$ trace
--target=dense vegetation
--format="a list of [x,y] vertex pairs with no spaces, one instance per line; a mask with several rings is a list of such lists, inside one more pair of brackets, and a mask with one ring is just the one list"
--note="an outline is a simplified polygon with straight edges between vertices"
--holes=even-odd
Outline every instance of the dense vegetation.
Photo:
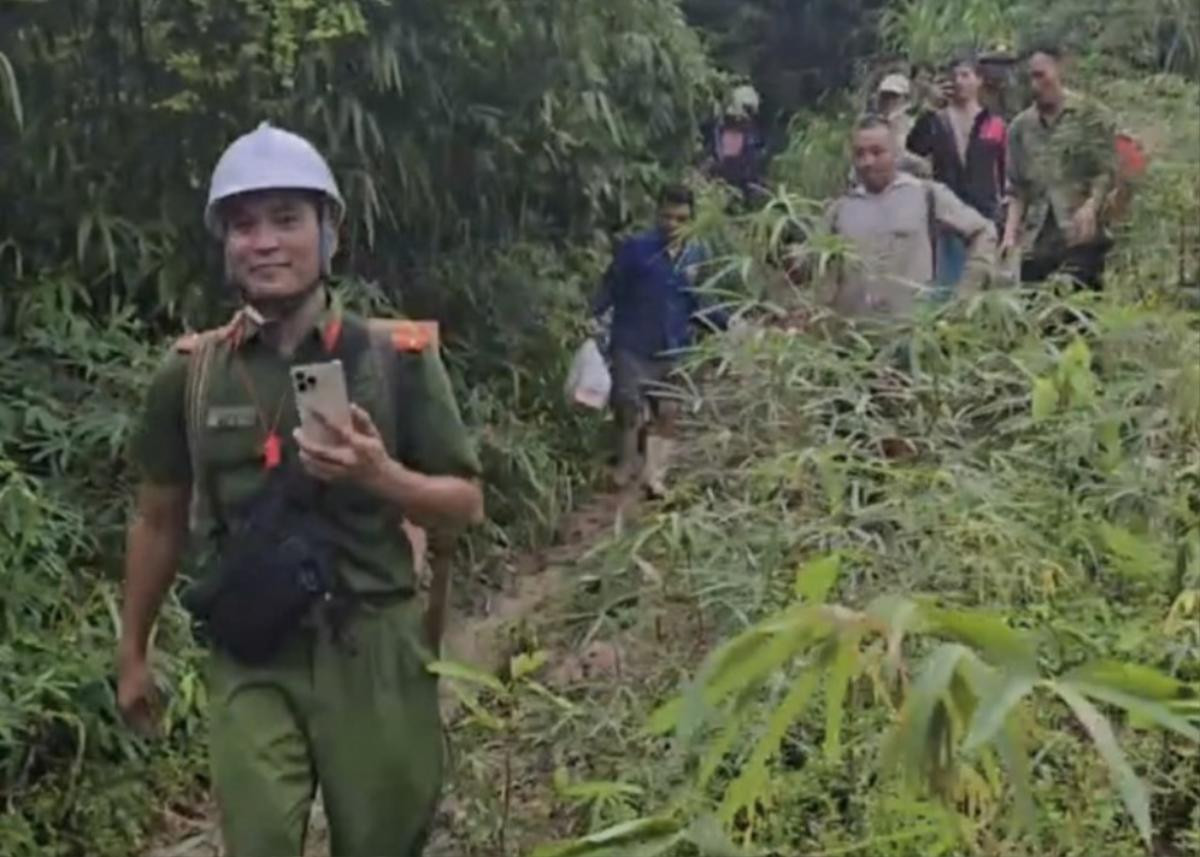
[[[169,705],[165,742],[142,745],[117,724],[111,678],[121,534],[129,488],[123,453],[140,391],[171,335],[228,312],[214,253],[198,219],[208,170],[230,138],[266,117],[303,132],[329,153],[350,201],[341,286],[360,306],[439,318],[486,463],[493,523],[469,543],[463,565],[478,586],[501,577],[515,549],[544,544],[595,468],[598,429],[560,404],[561,375],[611,235],[636,223],[657,183],[685,171],[726,72],[754,75],[773,110],[789,111],[861,83],[873,64],[948,51],[968,21],[976,36],[1015,41],[1034,23],[1084,22],[1091,69],[1126,123],[1150,136],[1156,162],[1124,239],[1113,293],[1096,307],[1053,296],[996,296],[913,326],[914,371],[899,377],[862,342],[836,348],[819,336],[774,331],[710,347],[695,364],[709,378],[684,479],[670,505],[590,552],[562,609],[519,636],[522,651],[610,635],[625,640],[633,664],[612,686],[530,691],[539,659],[529,656],[460,728],[461,854],[494,855],[660,812],[607,842],[562,853],[689,853],[729,838],[782,853],[1015,854],[1137,854],[1147,800],[1161,854],[1191,853],[1200,827],[1193,709],[1177,704],[1200,667],[1200,384],[1195,312],[1179,308],[1178,289],[1198,276],[1200,14],[1187,2],[1134,2],[1008,3],[833,3],[498,0],[312,3],[302,0],[26,0],[0,8],[0,658],[0,854],[128,856],[144,842],[166,803],[185,808],[203,795],[203,687],[182,615],[172,608],[158,633],[158,660]],[[702,214],[741,293],[794,302],[770,273],[778,239],[845,175],[839,118],[795,120],[773,174],[782,191],[764,212],[731,220],[714,189]],[[1033,760],[998,775],[974,712],[1006,680],[1036,695],[1013,708]],[[944,752],[913,755],[914,791],[875,775],[880,735],[924,699],[927,712],[897,722],[929,726]],[[797,567],[804,601],[814,612],[827,589],[840,645],[815,633],[745,670],[763,628],[792,620]],[[740,683],[697,705],[721,674],[721,654],[702,672],[681,718],[658,718],[674,745],[640,731],[646,717],[699,668],[704,649],[752,627],[732,645]],[[990,607],[1009,619],[983,622],[913,606],[912,642],[893,653],[874,633],[918,593],[958,610]],[[529,805],[560,810],[523,813],[495,789],[497,752],[516,758],[528,781]],[[1031,839],[1005,838],[993,818],[1032,799]],[[1115,717],[1113,742],[1079,704],[1069,690],[1081,686]],[[1164,685],[1102,672],[1110,659],[1156,667]],[[818,687],[827,709],[799,717],[800,689]],[[913,693],[897,697],[884,674],[900,664]],[[1118,743],[1149,786],[1149,798],[1119,763]],[[951,634],[954,617],[993,636]],[[885,456],[898,439],[914,446],[912,457]],[[1031,655],[1015,672],[1003,646]],[[1100,752],[1071,752],[1090,737]],[[1087,324],[1059,323],[1086,309]]]

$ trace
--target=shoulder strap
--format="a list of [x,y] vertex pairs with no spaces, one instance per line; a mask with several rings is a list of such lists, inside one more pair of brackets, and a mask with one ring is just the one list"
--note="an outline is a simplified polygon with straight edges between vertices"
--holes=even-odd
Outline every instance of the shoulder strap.
[[938,231],[935,189],[933,182],[927,180],[924,184],[926,195],[926,206],[927,228],[931,251],[931,268],[936,279],[938,264]]
[[192,495],[190,519],[193,532],[199,524],[204,506],[208,501],[209,489],[203,458],[202,438],[207,404],[210,373],[220,342],[227,338],[232,328],[233,322],[220,328],[188,334],[176,342],[174,350],[188,357],[184,398],[185,429],[192,474]]
[[[409,394],[411,377],[403,365],[406,361],[419,356],[429,349],[438,349],[440,340],[438,323],[429,321],[404,321],[376,318],[367,322],[380,375],[389,389],[383,399],[390,410],[398,447],[403,445],[400,415],[406,403],[413,400]],[[453,544],[436,531],[429,536],[410,522],[403,519],[400,523],[412,547],[414,571],[419,579],[427,574],[428,584],[426,606],[423,623],[427,643],[434,652],[438,652],[445,625],[449,601]]]

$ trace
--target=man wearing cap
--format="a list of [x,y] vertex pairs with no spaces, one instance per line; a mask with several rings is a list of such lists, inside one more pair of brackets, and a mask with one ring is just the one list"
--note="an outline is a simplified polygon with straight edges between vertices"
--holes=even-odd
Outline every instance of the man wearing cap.
[[886,76],[881,82],[877,90],[876,109],[878,113],[886,122],[890,128],[897,156],[899,169],[922,178],[928,178],[932,173],[929,163],[922,157],[908,150],[907,142],[915,122],[911,109],[911,83],[905,75],[894,73]]
[[[418,856],[427,835],[442,778],[442,746],[435,681],[425,668],[428,657],[407,536],[397,524],[401,516],[422,526],[455,528],[483,516],[478,467],[429,328],[403,323],[387,329],[342,310],[326,284],[344,204],[327,163],[306,139],[265,124],[231,144],[214,171],[204,220],[223,245],[226,277],[241,294],[244,306],[227,327],[181,340],[151,380],[133,443],[133,459],[140,477],[135,513],[129,529],[118,657],[118,703],[125,718],[138,729],[153,730],[157,707],[148,644],[155,618],[180,566],[190,517],[198,558],[196,579],[183,596],[211,650],[206,666],[212,779],[229,857],[271,857],[302,854],[310,805],[318,784],[323,792],[334,857]],[[327,424],[323,443],[299,430],[290,367],[340,359],[353,406],[350,425]]]
[[[889,74],[881,80],[875,95],[875,114],[881,117],[892,131],[892,142],[895,147],[899,170],[922,179],[928,179],[933,174],[928,161],[908,149],[908,137],[915,123],[912,113],[912,84],[904,74]],[[851,172],[851,184],[857,181],[857,175]]]

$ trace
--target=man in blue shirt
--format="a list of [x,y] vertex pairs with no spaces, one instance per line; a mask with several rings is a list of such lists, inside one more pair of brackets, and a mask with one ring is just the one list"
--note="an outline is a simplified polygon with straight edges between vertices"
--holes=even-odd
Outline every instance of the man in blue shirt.
[[[719,327],[726,327],[726,315],[714,309],[702,314],[695,284],[700,266],[708,259],[703,246],[685,239],[686,228],[694,216],[694,196],[687,187],[669,186],[660,194],[656,228],[628,239],[618,247],[592,308],[597,319],[612,309],[613,403],[619,430],[617,485],[627,486],[638,476],[640,439],[645,427],[645,461],[641,471],[643,483],[651,498],[665,495],[665,478],[673,448],[678,404],[666,395],[665,384],[675,371],[678,352],[692,344],[692,323],[699,317]],[[652,417],[647,425],[642,422],[647,409]]]

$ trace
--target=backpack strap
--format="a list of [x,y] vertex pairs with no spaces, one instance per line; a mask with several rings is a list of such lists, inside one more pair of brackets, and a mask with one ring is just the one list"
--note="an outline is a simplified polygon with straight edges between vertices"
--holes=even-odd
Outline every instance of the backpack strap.
[[[368,322],[378,371],[388,387],[388,395],[383,398],[390,410],[397,446],[396,455],[400,457],[406,444],[400,429],[400,415],[406,402],[410,401],[411,377],[404,364],[428,351],[439,347],[440,339],[438,323],[430,321],[403,321],[375,318]],[[428,571],[428,591],[423,625],[427,642],[435,653],[439,650],[445,624],[450,594],[452,545],[433,534],[433,539],[427,539],[425,532],[405,519],[400,524],[414,550],[413,565],[418,581],[423,577],[422,572]]]
[[206,504],[210,502],[211,488],[207,471],[204,465],[202,442],[205,416],[207,409],[209,381],[212,366],[221,343],[228,340],[235,330],[238,316],[220,328],[186,334],[175,342],[174,351],[188,358],[184,398],[185,430],[192,474],[192,494],[190,514],[190,522],[193,533],[197,530]]
[[933,181],[924,182],[926,194],[926,208],[927,228],[931,249],[931,269],[936,280],[938,272],[938,231],[935,190]]

